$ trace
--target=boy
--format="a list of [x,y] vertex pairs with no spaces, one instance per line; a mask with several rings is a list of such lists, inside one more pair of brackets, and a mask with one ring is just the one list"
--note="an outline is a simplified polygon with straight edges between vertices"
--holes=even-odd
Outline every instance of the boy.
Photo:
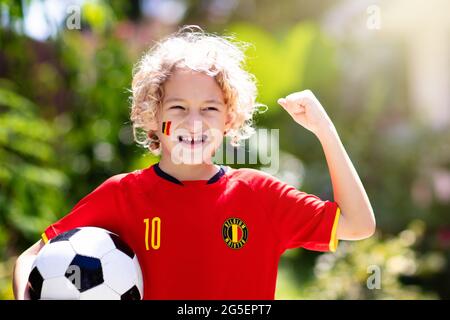
[[226,38],[184,28],[182,30],[158,44],[140,62],[133,77],[131,118],[137,142],[149,148],[151,152],[161,155],[160,162],[145,169],[111,177],[79,202],[68,215],[46,229],[41,240],[24,252],[17,260],[14,272],[14,291],[17,299],[28,299],[26,284],[32,261],[46,241],[63,232],[79,226],[97,226],[116,233],[131,246],[138,256],[144,276],[144,299],[274,299],[278,260],[286,249],[300,247],[320,251],[335,251],[338,239],[355,240],[371,237],[375,229],[375,220],[370,203],[360,180],[340,141],[334,126],[319,102],[310,91],[297,92],[277,101],[289,113],[296,122],[314,133],[322,144],[329,168],[336,202],[324,201],[315,196],[300,191],[265,173],[250,169],[237,169],[215,165],[211,159],[227,134],[235,145],[252,134],[251,120],[256,107],[256,86],[253,77],[243,70],[244,53]]

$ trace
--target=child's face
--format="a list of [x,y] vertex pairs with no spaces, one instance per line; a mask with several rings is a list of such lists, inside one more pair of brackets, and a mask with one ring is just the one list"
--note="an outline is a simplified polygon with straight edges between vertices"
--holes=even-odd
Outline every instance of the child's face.
[[158,126],[157,133],[161,142],[162,156],[166,157],[170,156],[174,163],[194,164],[211,163],[212,156],[223,140],[224,132],[229,129],[231,120],[224,100],[223,93],[214,78],[203,73],[181,68],[175,70],[164,85],[164,96],[161,109],[158,118]]

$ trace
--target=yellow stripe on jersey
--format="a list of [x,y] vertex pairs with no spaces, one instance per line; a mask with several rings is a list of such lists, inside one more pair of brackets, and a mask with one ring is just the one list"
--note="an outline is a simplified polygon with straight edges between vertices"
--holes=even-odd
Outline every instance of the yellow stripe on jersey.
[[339,220],[340,214],[340,209],[341,208],[337,207],[336,213],[332,229],[331,234],[331,236],[329,244],[329,249],[331,252],[335,252],[337,248],[338,242],[337,235],[336,237],[337,228]]
[[45,244],[49,242],[47,241],[49,241],[47,236],[46,236],[45,232],[41,234],[41,237]]

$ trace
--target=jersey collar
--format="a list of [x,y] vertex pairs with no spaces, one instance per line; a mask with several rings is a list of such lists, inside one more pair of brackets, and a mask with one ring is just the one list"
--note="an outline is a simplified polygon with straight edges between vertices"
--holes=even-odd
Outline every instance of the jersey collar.
[[[153,166],[155,173],[160,177],[170,182],[180,185],[185,185],[181,181],[167,173],[160,168],[159,163],[157,163],[153,165]],[[216,182],[225,174],[227,170],[227,166],[220,165],[220,170],[212,177],[208,180],[207,180],[206,184],[212,184]]]

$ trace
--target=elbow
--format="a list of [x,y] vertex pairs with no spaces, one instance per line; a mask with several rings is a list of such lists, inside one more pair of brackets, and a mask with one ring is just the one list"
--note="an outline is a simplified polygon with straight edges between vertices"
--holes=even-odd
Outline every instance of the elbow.
[[345,240],[361,240],[366,239],[371,237],[375,234],[376,230],[376,223],[374,219],[369,219],[361,221],[355,221],[351,222],[347,220],[342,219],[342,229],[338,228],[338,235],[340,239]]
[[376,230],[376,222],[375,217],[373,211],[371,207],[369,207],[362,216],[365,217],[358,222],[357,224],[356,233],[357,233],[360,240],[369,238],[373,236],[375,234]]
[[367,227],[359,227],[361,228],[356,228],[353,230],[349,232],[341,239],[346,240],[350,240],[354,241],[363,240],[369,238],[373,236],[375,232],[375,228]]
[[370,220],[366,222],[357,229],[356,233],[358,233],[358,238],[360,238],[360,240],[369,238],[373,236],[375,234],[376,230],[376,223],[375,219],[368,219]]
[[363,240],[364,239],[369,238],[373,236],[374,235],[376,231],[376,227],[375,223],[371,223],[363,229],[361,235]]

